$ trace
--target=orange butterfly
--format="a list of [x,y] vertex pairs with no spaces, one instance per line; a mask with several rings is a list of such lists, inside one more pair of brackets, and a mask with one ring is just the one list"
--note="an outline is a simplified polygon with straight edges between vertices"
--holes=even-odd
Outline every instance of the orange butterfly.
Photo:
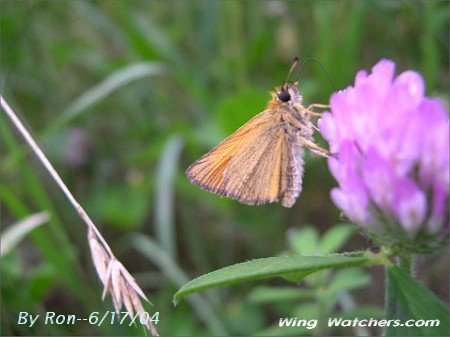
[[[328,151],[315,144],[312,137],[314,126],[310,119],[314,115],[319,115],[311,110],[312,107],[328,107],[323,105],[316,104],[306,108],[301,105],[302,97],[297,87],[298,81],[293,82],[286,81],[271,94],[272,98],[264,111],[254,117],[209,152],[191,165],[186,172],[188,179],[202,188],[219,195],[229,197],[249,205],[270,203],[280,201],[283,207],[292,207],[301,192],[303,171],[303,149],[307,148],[321,156],[328,157]],[[287,77],[297,65],[298,60],[295,58]]]

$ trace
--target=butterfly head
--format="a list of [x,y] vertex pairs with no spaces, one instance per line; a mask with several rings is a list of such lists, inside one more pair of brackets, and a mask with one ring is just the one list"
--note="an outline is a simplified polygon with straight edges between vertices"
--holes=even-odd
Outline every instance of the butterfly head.
[[276,88],[274,97],[277,102],[281,104],[288,104],[301,103],[302,97],[297,87],[298,82],[286,82],[281,86],[277,88]]

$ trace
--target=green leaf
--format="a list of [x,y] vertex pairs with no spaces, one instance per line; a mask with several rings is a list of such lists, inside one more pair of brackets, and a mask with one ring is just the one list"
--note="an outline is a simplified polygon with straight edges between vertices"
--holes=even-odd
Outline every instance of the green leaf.
[[242,282],[281,276],[285,277],[295,275],[297,281],[309,274],[325,269],[345,268],[376,263],[379,263],[369,257],[369,253],[363,252],[357,252],[350,254],[336,254],[324,256],[293,256],[271,257],[253,260],[229,266],[212,272],[199,277],[183,285],[174,296],[174,303],[191,294],[213,287],[229,285]]
[[314,298],[315,294],[314,290],[308,289],[302,289],[294,287],[276,287],[260,286],[252,290],[248,297],[250,302],[256,304],[271,303],[285,301],[291,301],[301,299],[309,299]]
[[316,229],[312,226],[308,226],[301,229],[293,229],[288,232],[288,236],[289,244],[295,253],[301,255],[308,255],[315,254],[319,253],[317,246],[318,240],[318,233]]
[[337,252],[347,241],[354,232],[355,230],[355,226],[348,224],[339,224],[330,228],[323,236],[321,240],[320,245],[319,251],[324,254],[329,253]]
[[28,271],[28,281],[27,290],[34,301],[44,301],[45,297],[52,291],[52,289],[56,282],[57,278],[56,276],[57,274],[53,265],[45,262]]
[[431,335],[445,336],[449,336],[449,312],[447,307],[429,290],[424,285],[413,279],[399,268],[395,266],[388,267],[389,286],[388,290],[391,296],[395,310],[391,310],[388,314],[388,319],[400,319],[403,323],[409,320],[413,320],[423,322],[423,320],[440,320],[439,326],[428,327],[424,326],[419,327],[391,326],[387,328],[387,336],[406,336],[410,335],[421,336],[433,336]]
[[253,117],[264,110],[266,104],[270,97],[265,90],[249,89],[235,95],[226,97],[217,102],[216,111],[216,118],[221,128],[225,134],[229,134],[237,130],[241,126]]
[[[137,229],[144,221],[145,216],[148,214],[148,196],[147,192],[139,188],[139,186],[132,186],[132,188],[116,183],[112,183],[97,189],[90,197],[89,202],[87,207],[89,212],[97,215],[102,221],[116,228],[124,230]],[[123,210],[123,199],[127,200],[127,207],[125,213]]]
[[328,287],[326,291],[329,293],[338,293],[344,290],[355,289],[367,285],[370,281],[370,276],[361,269],[351,268],[353,269],[347,269],[336,272]]

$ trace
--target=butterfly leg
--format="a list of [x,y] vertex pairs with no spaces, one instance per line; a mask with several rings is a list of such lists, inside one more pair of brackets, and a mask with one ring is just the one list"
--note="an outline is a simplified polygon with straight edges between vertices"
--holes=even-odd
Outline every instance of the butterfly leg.
[[320,104],[314,103],[316,104],[312,104],[307,107],[307,110],[311,110],[313,108],[328,109],[332,107],[330,105]]
[[329,109],[330,107],[329,105],[321,104],[310,104],[306,109],[306,113],[312,116],[321,116],[322,114],[322,112],[315,112],[314,113],[313,108],[325,109]]
[[304,147],[317,154],[326,158],[328,158],[330,157],[330,153],[328,150],[321,147],[312,141],[301,137],[300,141]]
[[322,114],[322,112],[315,112],[314,113],[313,108],[328,109],[331,107],[329,105],[319,104],[312,104],[307,107],[308,108],[303,107],[301,104],[295,104],[294,107],[297,111],[301,112],[305,115],[310,116],[319,116],[319,118]]
[[312,125],[313,129],[320,133],[320,129],[316,126],[313,124]]

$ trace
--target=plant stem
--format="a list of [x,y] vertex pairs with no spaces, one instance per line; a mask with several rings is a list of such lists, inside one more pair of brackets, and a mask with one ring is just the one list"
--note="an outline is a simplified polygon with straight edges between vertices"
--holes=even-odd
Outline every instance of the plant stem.
[[[399,319],[399,312],[397,304],[396,291],[393,286],[390,276],[389,270],[390,266],[386,264],[385,269],[385,319]],[[406,273],[414,277],[414,272],[413,261],[414,263],[413,255],[409,253],[401,253],[396,258],[397,266],[401,269]],[[384,331],[383,335],[387,335],[387,327]]]
[[399,267],[401,269],[406,273],[412,276],[412,264],[413,260],[412,258],[412,254],[405,253],[400,255],[397,258],[397,264]]
[[4,98],[0,95],[0,103],[9,118],[41,162],[55,182],[62,191],[79,214],[82,220],[84,221],[88,228],[91,228],[102,243],[110,256],[114,256],[108,245],[88,215],[69,190],[43,152],[18,118]]
[[[392,288],[389,271],[390,266],[389,265],[385,265],[385,293],[384,308],[385,314],[384,312],[385,319],[389,319],[395,316],[396,310],[394,291]],[[382,335],[386,336],[387,334],[387,328],[385,328]]]

